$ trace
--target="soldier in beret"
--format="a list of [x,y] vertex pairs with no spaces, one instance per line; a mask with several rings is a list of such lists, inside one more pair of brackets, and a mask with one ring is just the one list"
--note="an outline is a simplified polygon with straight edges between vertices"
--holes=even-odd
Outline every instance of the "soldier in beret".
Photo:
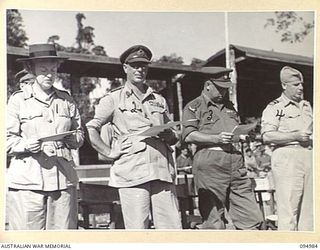
[[[165,124],[170,121],[167,104],[164,98],[155,92],[145,84],[148,68],[152,55],[151,51],[143,45],[137,45],[128,49],[119,57],[127,77],[127,81],[122,88],[118,89],[101,99],[95,110],[95,117],[86,124],[92,146],[101,154],[115,162],[111,168],[109,185],[119,188],[120,200],[126,229],[147,229],[149,225],[149,214],[152,213],[153,222],[156,229],[180,229],[181,225],[174,184],[174,163],[170,145],[177,143],[177,137],[174,131],[169,128],[155,137],[138,136],[138,134],[153,126]],[[101,127],[110,121],[114,128],[115,136],[111,147],[102,141],[100,134]]]
[[300,71],[288,66],[284,66],[280,72],[280,80],[283,91],[281,96],[268,104],[262,115],[262,136],[264,143],[275,145],[272,155],[272,170],[274,175],[277,201],[278,225],[278,230],[313,231],[313,190],[312,157],[312,139],[313,115],[312,108],[309,102],[303,99],[303,77]]
[[[67,92],[59,90],[53,87],[58,67],[65,58],[58,56],[54,45],[48,44],[35,44],[29,46],[29,57],[19,59],[33,76],[33,83],[25,85],[21,90],[13,93],[8,102],[7,115],[7,154],[12,157],[8,171],[8,217],[10,230],[49,230],[76,229],[78,220],[76,185],[78,180],[73,159],[70,150],[78,148],[82,145],[84,137],[82,132],[79,113],[72,98]],[[42,141],[40,138],[70,131],[77,130],[77,132],[60,139],[52,141]]]
[[201,95],[190,102],[185,107],[183,113],[183,120],[188,121],[183,128],[182,139],[188,143],[193,143],[197,145],[197,150],[194,156],[193,163],[193,171],[199,197],[199,209],[203,220],[203,224],[196,226],[200,229],[226,229],[224,212],[227,207],[234,226],[238,229],[253,230],[260,228],[263,219],[254,196],[241,153],[232,144],[239,141],[239,136],[236,136],[231,132],[235,126],[239,124],[239,117],[232,104],[226,97],[228,90],[232,85],[229,76],[231,69],[220,67],[205,67],[201,69],[204,74],[204,87]]

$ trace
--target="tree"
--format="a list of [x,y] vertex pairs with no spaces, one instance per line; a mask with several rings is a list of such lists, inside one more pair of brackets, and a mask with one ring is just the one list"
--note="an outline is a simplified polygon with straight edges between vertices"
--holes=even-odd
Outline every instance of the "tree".
[[157,60],[156,61],[156,62],[163,63],[170,63],[183,64],[184,62],[183,63],[183,58],[181,56],[177,56],[176,53],[173,53],[168,56],[165,55],[160,58]]
[[[102,56],[108,56],[103,46],[94,44],[94,28],[90,26],[84,26],[83,21],[87,17],[82,13],[77,13],[75,17],[77,24],[77,35],[75,39],[75,43],[71,47],[66,47],[62,45],[58,42],[60,38],[58,35],[53,35],[48,38],[48,43],[53,43],[58,51],[63,51],[73,53],[90,54]],[[100,81],[98,78],[90,77],[82,77],[80,80],[80,89],[79,93],[73,94],[74,99],[78,105],[82,120],[84,123],[93,117],[93,108],[90,104],[89,93],[95,88],[95,84]],[[70,86],[70,82],[69,75],[63,74],[58,75],[61,80],[64,87]]]
[[[18,10],[14,9],[11,9],[6,11],[7,17],[6,15],[7,21],[7,45],[18,47],[26,47],[27,45],[28,38],[24,29],[23,28],[23,20]],[[14,92],[19,89],[19,85],[16,81],[14,75],[18,72],[13,72],[12,70],[8,69],[7,74],[7,98],[9,98],[13,92]]]
[[196,58],[192,58],[191,67],[196,68],[201,68],[205,62],[206,61]]
[[[168,56],[165,55],[154,61],[155,62],[159,63],[172,64],[178,64],[180,65],[184,63],[183,60],[184,59],[180,56],[177,56],[176,53],[173,53]],[[155,91],[159,93],[167,87],[166,82],[167,81],[159,80],[147,80],[147,85],[151,87]]]
[[84,19],[86,19],[85,15],[82,13],[78,13],[76,16],[78,30],[77,34],[76,41],[77,48],[81,50],[82,49],[90,51],[90,50],[94,45],[94,40],[93,42],[94,35],[93,30],[94,32],[94,28],[90,26],[88,26],[84,27],[82,21]]
[[95,55],[103,56],[107,56],[107,55],[103,46],[98,45],[92,48],[92,53]]
[[304,21],[305,20],[296,13],[297,12],[290,11],[288,12],[275,12],[275,18],[271,18],[267,19],[267,21],[265,25],[265,28],[269,26],[271,26],[275,28],[275,32],[281,34],[281,41],[284,42],[296,43],[297,42],[302,42],[307,35],[314,29],[314,21],[312,21],[312,23]]
[[17,9],[9,9],[11,10],[7,10],[7,44],[11,46],[20,47],[26,47],[27,45],[28,38],[24,29],[23,28],[23,20],[21,16],[21,15]]

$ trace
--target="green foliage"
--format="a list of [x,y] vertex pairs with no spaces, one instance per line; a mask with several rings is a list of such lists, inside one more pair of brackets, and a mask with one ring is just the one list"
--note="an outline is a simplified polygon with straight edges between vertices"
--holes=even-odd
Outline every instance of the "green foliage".
[[28,38],[23,28],[23,20],[18,10],[14,9],[9,9],[11,10],[7,10],[7,44],[11,46],[20,47],[26,47],[27,45]]
[[281,34],[281,42],[289,42],[291,43],[302,42],[309,33],[314,29],[314,21],[311,23],[307,22],[295,12],[291,11],[287,12],[275,12],[275,18],[268,18],[264,28],[271,26],[275,29],[275,32]]

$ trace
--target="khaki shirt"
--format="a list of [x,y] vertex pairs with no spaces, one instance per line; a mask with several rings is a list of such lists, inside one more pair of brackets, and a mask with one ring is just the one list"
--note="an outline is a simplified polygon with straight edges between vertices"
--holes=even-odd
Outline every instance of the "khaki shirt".
[[233,106],[232,102],[227,100],[221,104],[217,104],[209,100],[210,99],[203,94],[187,104],[183,112],[183,120],[188,121],[183,130],[182,137],[183,141],[192,131],[198,131],[207,134],[218,134],[222,132],[231,132],[235,126],[239,124],[239,119],[238,115]]
[[8,102],[7,113],[7,151],[8,155],[13,156],[8,171],[8,184],[10,188],[49,191],[60,190],[76,184],[78,180],[71,154],[70,148],[76,148],[81,146],[84,138],[78,136],[74,146],[67,145],[61,141],[54,142],[52,141],[42,143],[40,152],[35,154],[31,153],[26,150],[26,140],[32,138],[39,138],[81,128],[80,117],[79,112],[75,105],[71,96],[66,92],[55,89],[52,95],[46,100],[42,100],[33,90],[32,86],[25,86],[22,90],[15,92],[10,98]]
[[95,110],[95,117],[85,125],[89,128],[94,128],[99,131],[104,124],[111,122],[114,128],[118,142],[126,138],[133,143],[128,153],[123,155],[119,159],[115,161],[110,171],[110,181],[108,185],[118,187],[128,187],[138,185],[156,179],[172,183],[174,175],[174,169],[172,153],[171,147],[161,140],[154,137],[145,137],[137,136],[137,134],[155,125],[161,125],[169,122],[167,103],[163,97],[155,92],[149,87],[142,99],[137,96],[131,87],[131,83],[127,82],[124,87],[112,92],[101,99]]
[[312,132],[313,120],[312,108],[309,102],[305,100],[303,100],[298,103],[292,101],[283,94],[279,98],[269,103],[263,112],[261,126],[262,126],[261,133],[263,134],[267,132],[274,131],[284,132],[303,131]]

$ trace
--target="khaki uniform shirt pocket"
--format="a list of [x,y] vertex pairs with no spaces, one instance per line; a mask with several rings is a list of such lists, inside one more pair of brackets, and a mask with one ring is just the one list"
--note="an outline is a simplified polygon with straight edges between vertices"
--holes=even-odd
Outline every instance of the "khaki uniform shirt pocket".
[[288,114],[280,120],[279,131],[288,132],[299,130],[302,128],[303,128],[303,122],[300,114]]
[[[202,125],[201,124],[200,127],[201,132],[211,134],[209,133],[221,132],[219,128],[220,127],[214,127],[219,120],[220,120],[219,116],[215,115],[214,115],[210,118],[210,116],[204,119],[203,118]],[[210,119],[208,119],[209,117]]]
[[14,188],[17,185],[32,189],[32,188],[42,186],[43,181],[41,171],[38,162],[31,156],[27,156],[29,157],[16,157],[11,160],[10,168],[8,170],[8,177],[10,185],[10,186]]
[[146,143],[142,142],[133,142],[133,143],[128,154],[122,155],[119,159],[114,162],[113,169],[114,174],[117,178],[119,182],[128,182],[141,179],[149,175],[150,174],[148,163],[149,163],[148,154],[145,152],[147,147]]
[[68,103],[61,102],[63,103],[58,103],[54,104],[53,109],[54,113],[56,114],[55,123],[57,127],[56,131],[61,132],[69,131],[71,127],[72,121],[71,122],[72,116],[69,107],[67,104]]

